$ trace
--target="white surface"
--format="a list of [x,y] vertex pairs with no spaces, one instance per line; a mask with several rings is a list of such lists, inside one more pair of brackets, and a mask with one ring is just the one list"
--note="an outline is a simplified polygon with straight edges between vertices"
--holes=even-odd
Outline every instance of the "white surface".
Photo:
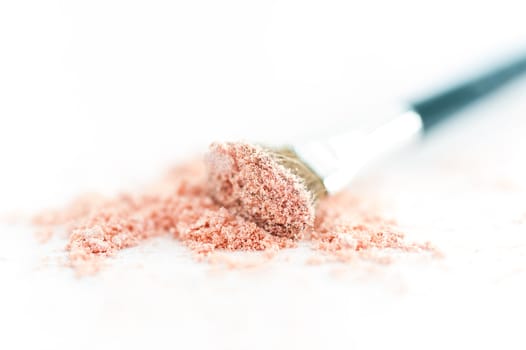
[[[472,68],[466,64],[499,56],[526,37],[521,1],[405,1],[359,4],[344,2],[267,1],[235,2],[9,1],[0,2],[0,211],[31,210],[61,203],[86,189],[108,192],[146,181],[187,153],[203,149],[210,140],[240,138],[280,143],[300,135],[352,124],[356,118],[366,116],[378,100],[396,99],[428,90]],[[0,348],[189,348],[257,349],[302,347],[309,348],[458,348],[463,347],[524,348],[526,233],[526,169],[525,165],[526,85],[523,81],[493,100],[469,111],[464,118],[445,127],[423,145],[368,172],[354,184],[356,191],[373,191],[383,197],[390,212],[414,240],[432,240],[446,255],[441,261],[403,260],[389,268],[364,265],[304,266],[304,251],[291,251],[257,271],[211,271],[209,266],[194,263],[177,243],[165,238],[121,253],[100,276],[77,280],[71,271],[43,258],[61,256],[64,242],[58,237],[47,245],[38,245],[28,227],[2,225],[0,233]]]

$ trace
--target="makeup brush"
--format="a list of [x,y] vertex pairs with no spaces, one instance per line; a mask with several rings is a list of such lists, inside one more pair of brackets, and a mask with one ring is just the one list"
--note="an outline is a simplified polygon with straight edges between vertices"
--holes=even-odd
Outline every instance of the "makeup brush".
[[251,220],[261,227],[275,235],[296,238],[313,226],[315,202],[325,196],[336,193],[346,187],[358,171],[365,165],[427,133],[440,123],[464,108],[497,90],[526,71],[526,55],[473,79],[461,83],[451,88],[414,103],[385,123],[371,130],[358,132],[354,130],[301,144],[277,148],[270,148],[244,143],[213,143],[206,157],[209,180],[209,192],[215,200],[226,207],[233,209],[241,216]]

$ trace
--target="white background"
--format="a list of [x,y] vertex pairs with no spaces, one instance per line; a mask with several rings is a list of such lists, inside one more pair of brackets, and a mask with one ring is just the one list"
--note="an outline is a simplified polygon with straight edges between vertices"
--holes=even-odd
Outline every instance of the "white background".
[[[185,156],[204,150],[211,140],[236,139],[283,143],[324,130],[343,129],[385,101],[402,100],[423,94],[526,46],[525,8],[522,1],[195,1],[1,1],[0,13],[0,212],[29,211],[59,204],[83,191],[94,190],[110,193],[146,181]],[[90,345],[118,348],[153,345],[168,348],[202,346],[217,348],[326,347],[451,347],[484,345],[523,348],[522,327],[525,308],[526,220],[525,178],[526,82],[518,83],[496,98],[467,112],[464,119],[451,123],[420,147],[366,173],[355,189],[380,193],[412,239],[433,241],[446,253],[442,262],[405,261],[390,267],[336,266],[304,267],[301,250],[294,252],[298,263],[278,261],[255,272],[210,272],[208,267],[194,263],[178,244],[166,238],[121,254],[101,276],[79,280],[62,266],[42,265],[42,257],[61,254],[64,241],[58,238],[46,246],[36,244],[29,228],[3,224],[0,233],[0,269],[3,281],[0,291],[1,348],[81,348]]]

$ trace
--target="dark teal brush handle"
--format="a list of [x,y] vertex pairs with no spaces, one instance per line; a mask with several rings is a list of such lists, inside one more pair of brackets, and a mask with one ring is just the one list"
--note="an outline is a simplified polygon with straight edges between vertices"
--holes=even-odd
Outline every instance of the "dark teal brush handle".
[[456,112],[499,89],[509,82],[526,72],[526,54],[509,63],[499,67],[483,75],[455,86],[447,90],[414,103],[411,107],[421,116],[425,132]]

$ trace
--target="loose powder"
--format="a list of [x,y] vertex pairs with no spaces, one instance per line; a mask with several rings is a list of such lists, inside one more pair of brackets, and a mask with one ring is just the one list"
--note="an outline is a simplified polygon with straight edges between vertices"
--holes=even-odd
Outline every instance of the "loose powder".
[[299,239],[306,230],[312,230],[315,214],[313,198],[297,176],[274,160],[270,154],[258,146],[244,143],[216,143],[211,145],[210,150],[206,158],[209,177],[208,186],[210,194],[215,200],[234,212],[254,222],[267,231],[279,236],[284,236]]
[[301,236],[285,237],[249,217],[239,214],[239,208],[226,208],[216,202],[210,192],[205,162],[200,158],[177,166],[159,180],[137,192],[121,194],[113,198],[106,198],[99,195],[88,195],[80,197],[64,208],[57,210],[49,210],[36,216],[33,221],[45,235],[39,236],[42,241],[48,240],[52,232],[65,230],[67,237],[66,251],[69,265],[82,275],[95,273],[100,270],[105,259],[122,249],[135,246],[152,237],[163,235],[170,235],[190,249],[200,261],[225,263],[231,267],[253,265],[253,263],[231,263],[224,254],[229,251],[262,252],[266,261],[282,250],[296,247],[299,242],[305,243],[316,254],[307,260],[308,264],[336,261],[347,262],[357,259],[364,259],[382,263],[389,263],[394,252],[418,252],[434,256],[438,252],[428,243],[407,242],[394,221],[383,218],[378,211],[366,206],[367,201],[346,191],[318,202],[312,227],[306,226]]

